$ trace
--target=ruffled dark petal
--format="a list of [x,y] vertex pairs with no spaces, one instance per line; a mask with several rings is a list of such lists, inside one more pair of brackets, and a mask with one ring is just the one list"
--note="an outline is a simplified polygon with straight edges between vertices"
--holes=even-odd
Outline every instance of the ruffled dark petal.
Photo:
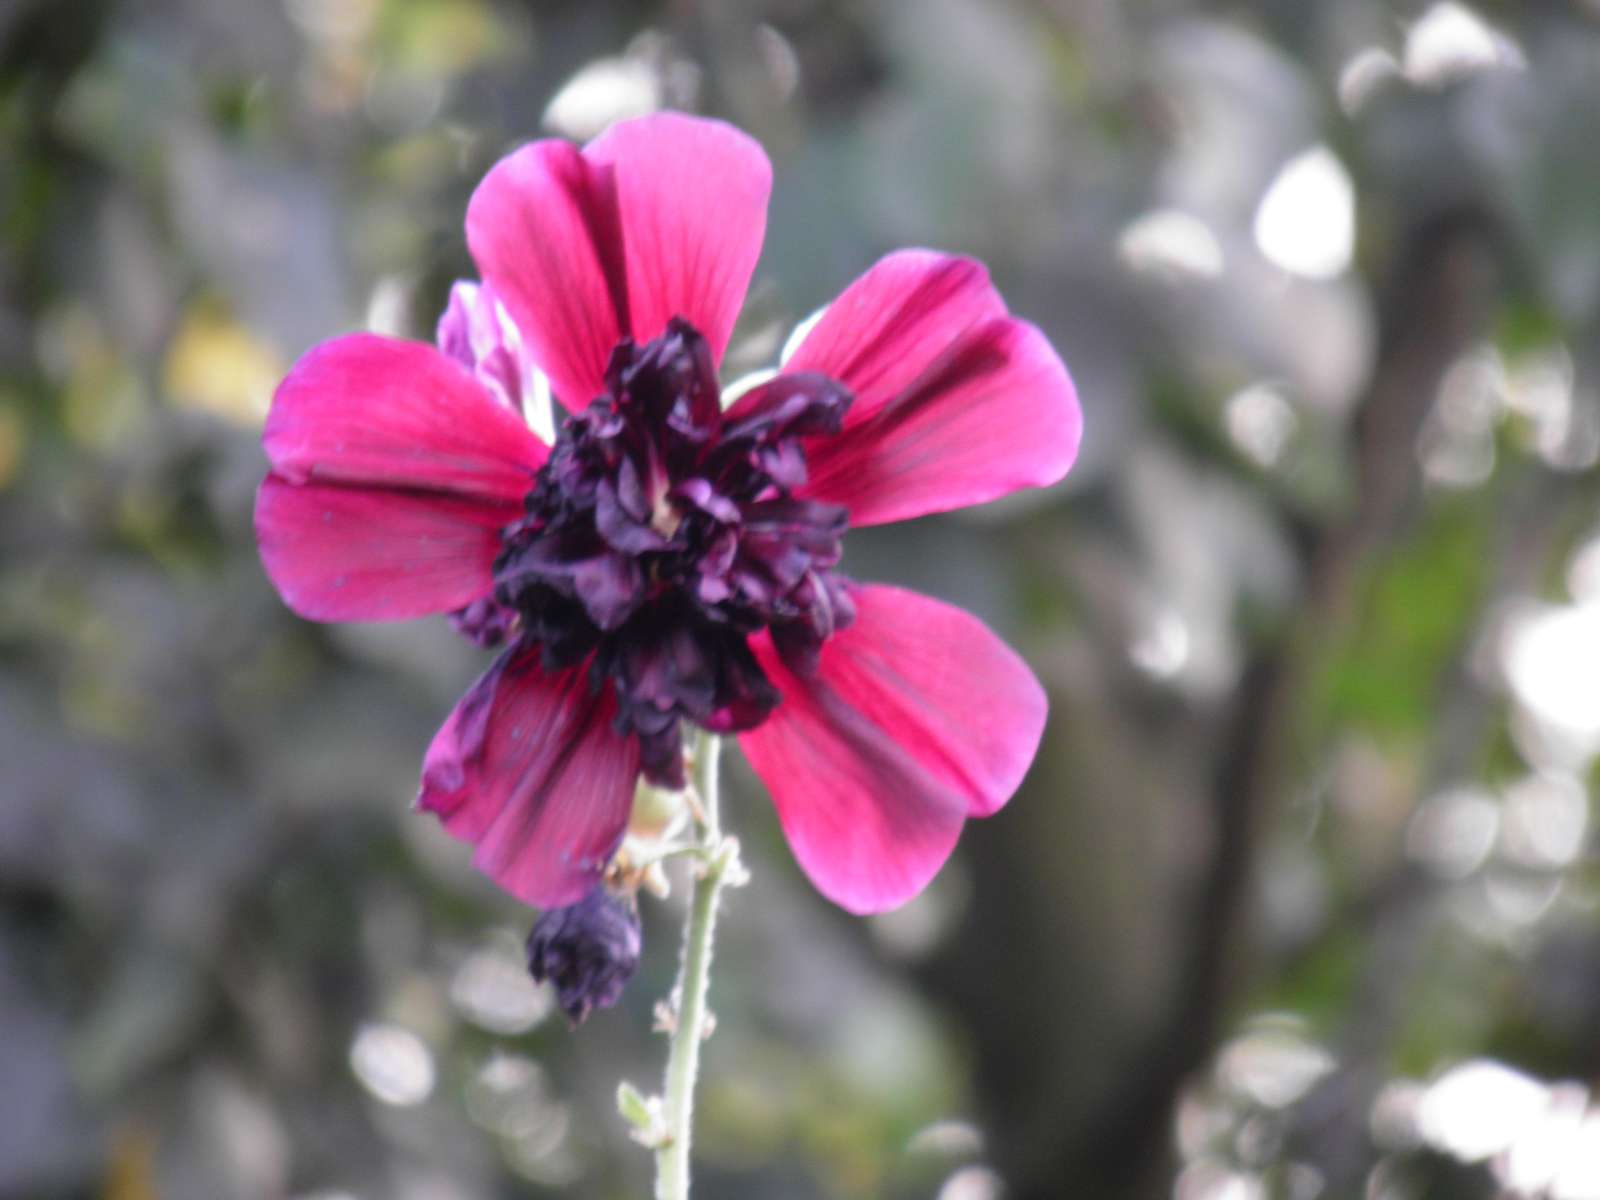
[[465,607],[448,614],[450,623],[457,632],[481,648],[491,648],[501,645],[516,628],[518,617],[516,611],[499,604],[490,596],[482,596]]
[[605,394],[567,421],[527,503],[527,517],[509,533],[495,567],[495,601],[518,612],[527,637],[541,644],[546,669],[560,669],[593,654],[592,681],[611,684],[618,701],[617,728],[638,738],[644,774],[663,786],[683,785],[682,720],[722,732],[751,728],[771,712],[779,697],[747,644],[749,635],[768,628],[792,670],[812,670],[822,641],[849,622],[853,609],[835,573],[847,520],[843,507],[790,495],[806,479],[806,457],[800,441],[838,431],[852,398],[846,389],[821,375],[796,373],[753,390],[723,414],[711,347],[691,326],[674,319],[660,338],[642,346],[623,341],[607,365]]

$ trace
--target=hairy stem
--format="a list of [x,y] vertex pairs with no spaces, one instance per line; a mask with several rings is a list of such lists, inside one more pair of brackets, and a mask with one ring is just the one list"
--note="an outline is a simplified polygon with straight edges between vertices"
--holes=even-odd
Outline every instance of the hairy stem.
[[702,810],[700,832],[705,861],[694,880],[676,994],[677,1000],[663,1095],[664,1138],[657,1151],[656,1200],[688,1200],[694,1096],[701,1044],[705,1036],[708,1012],[706,1004],[719,895],[736,859],[737,845],[721,836],[718,806],[718,760],[720,745],[715,735],[702,734],[695,752],[694,783]]

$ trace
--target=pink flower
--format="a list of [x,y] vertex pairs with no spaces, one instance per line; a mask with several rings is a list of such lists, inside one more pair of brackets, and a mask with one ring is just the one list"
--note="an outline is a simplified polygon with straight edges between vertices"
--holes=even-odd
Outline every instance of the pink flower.
[[[503,158],[475,191],[466,220],[469,249],[509,322],[484,323],[470,293],[440,327],[442,348],[356,333],[307,352],[278,389],[263,440],[272,466],[257,499],[256,528],[265,567],[290,607],[315,621],[392,620],[478,609],[503,613],[510,644],[444,723],[427,753],[418,803],[476,848],[475,864],[518,898],[545,907],[573,904],[590,890],[622,838],[637,778],[679,780],[683,721],[734,734],[771,794],[797,860],[823,894],[855,913],[889,909],[919,892],[948,857],[967,818],[995,813],[1020,784],[1043,734],[1046,696],[1025,664],[974,616],[910,591],[848,581],[836,571],[843,531],[971,505],[1062,478],[1075,457],[1082,420],[1069,374],[1037,328],[1010,316],[979,263],[919,249],[889,254],[828,307],[778,376],[722,411],[715,373],[762,245],[771,166],[754,140],[720,122],[666,113],[617,125],[587,147],[542,140]],[[545,373],[567,414],[553,447],[534,435],[519,414],[522,354]]]

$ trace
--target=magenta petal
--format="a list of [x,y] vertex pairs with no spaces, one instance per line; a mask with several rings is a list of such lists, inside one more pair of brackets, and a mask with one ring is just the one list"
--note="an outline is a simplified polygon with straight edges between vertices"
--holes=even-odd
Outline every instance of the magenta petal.
[[401,620],[454,610],[488,594],[492,590],[491,565],[501,545],[500,530],[520,515],[520,505],[461,499],[437,493],[291,483],[274,474],[265,479],[256,498],[255,529],[265,570],[290,608],[305,618],[321,621],[374,621]]
[[842,381],[857,396],[839,435],[807,444],[811,478],[802,495],[848,506],[852,525],[878,524],[985,502],[1023,487],[1056,483],[1073,464],[1081,432],[1081,414],[1073,384],[1058,356],[1035,326],[1010,318],[980,263],[926,251],[901,251],[880,261],[834,301],[785,367],[785,372],[815,371]]
[[549,376],[554,395],[571,410],[579,411],[603,391],[604,371],[612,350],[628,330],[627,285],[612,168],[591,163],[579,149],[566,141],[548,140],[529,144],[500,160],[483,179],[470,200],[466,217],[466,241],[483,277],[507,307],[521,334],[530,358]]
[[359,333],[324,343],[301,357],[276,392],[262,441],[274,469],[257,494],[256,529],[264,567],[292,609],[318,620],[396,620],[455,609],[488,593],[501,529],[520,516],[522,500],[549,451],[514,412],[498,402],[470,373],[430,346]]
[[844,382],[857,397],[850,422],[865,420],[897,397],[966,330],[1008,313],[981,262],[927,250],[901,250],[883,257],[836,298],[785,365],[785,372],[816,371]]
[[583,155],[592,163],[613,167],[624,249],[632,336],[641,344],[659,335],[674,316],[683,317],[705,337],[717,362],[721,360],[762,247],[771,182],[771,165],[758,142],[726,123],[674,113],[660,113],[614,125],[586,148]]
[[991,815],[1014,793],[1038,749],[1047,708],[1044,692],[1025,664],[981,622],[965,612],[915,593],[880,585],[855,589],[856,622],[824,644],[817,676],[807,679],[790,672],[765,635],[751,640],[761,665],[784,698],[767,722],[739,737],[742,748],[773,796],[784,831],[801,866],[822,893],[851,912],[874,912],[894,907],[920,892],[951,853],[966,817]]
[[609,354],[624,336],[642,344],[658,336],[675,315],[697,327],[720,360],[760,251],[771,179],[770,166],[758,143],[724,123],[665,112],[617,124],[583,150],[563,141],[538,141],[512,153],[492,168],[472,197],[467,214],[467,241],[484,279],[494,287],[523,334],[530,356],[550,377],[556,397],[575,412],[601,393]]
[[302,356],[276,391],[262,441],[275,472],[290,483],[315,483],[418,489],[499,503],[520,501],[549,451],[517,414],[498,402],[468,371],[431,346],[368,334],[354,334],[327,341]]
[[541,669],[538,648],[521,643],[505,652],[459,703],[431,743],[424,764],[417,806],[436,814],[453,836],[476,845],[474,865],[512,895],[537,907],[555,907],[574,903],[596,884],[623,836],[631,807],[639,760],[636,740],[617,734],[611,725],[617,709],[609,688],[593,694],[586,683],[586,665],[551,674]]

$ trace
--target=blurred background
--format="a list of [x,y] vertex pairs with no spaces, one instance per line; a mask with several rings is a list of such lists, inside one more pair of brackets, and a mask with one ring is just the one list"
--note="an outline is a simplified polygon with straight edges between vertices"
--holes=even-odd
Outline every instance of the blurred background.
[[612,1110],[617,1079],[654,1087],[666,1049],[649,1022],[675,971],[679,897],[646,910],[647,958],[623,1005],[572,1035],[521,965],[530,916],[469,871],[466,849],[407,811],[427,738],[484,660],[438,621],[395,627],[314,627],[292,617],[263,578],[250,527],[262,416],[279,375],[312,342],[360,326],[429,338],[451,280],[471,273],[460,224],[475,181],[511,145],[666,105],[719,114],[757,134],[777,166],[769,237],[730,369],[769,363],[792,326],[889,248],[921,243],[982,256],[1014,309],[1045,327],[1076,375],[1088,417],[1082,460],[1064,485],[972,513],[851,535],[849,571],[924,589],[978,611],[1034,663],[1054,702],[1041,759],[1007,811],[970,827],[950,868],[909,908],[863,922],[830,908],[797,874],[755,781],[736,764],[730,809],[756,874],[726,915],[703,1089],[698,1197],[1250,1200],[1600,1198],[1600,839],[1593,822],[1600,711],[1600,5],[1591,0],[1432,4],[1370,0],[751,0],[0,0],[0,1195],[35,1200],[441,1200],[645,1194],[650,1165]]

